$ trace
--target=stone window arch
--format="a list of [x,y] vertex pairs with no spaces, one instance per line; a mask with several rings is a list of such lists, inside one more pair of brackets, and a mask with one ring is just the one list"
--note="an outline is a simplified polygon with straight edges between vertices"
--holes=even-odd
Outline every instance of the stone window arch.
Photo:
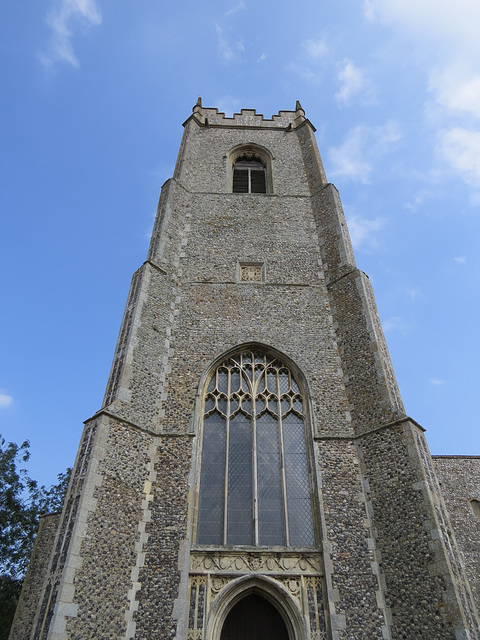
[[251,144],[238,146],[231,150],[229,154],[228,170],[229,191],[234,193],[269,194],[273,193],[273,185],[271,167],[271,155],[268,150],[258,145]]
[[281,359],[259,348],[247,348],[225,358],[210,374],[203,397],[203,419],[200,474],[196,526],[196,543],[202,545],[217,545],[312,547],[318,546],[314,523],[313,480],[311,470],[307,402],[294,370]]

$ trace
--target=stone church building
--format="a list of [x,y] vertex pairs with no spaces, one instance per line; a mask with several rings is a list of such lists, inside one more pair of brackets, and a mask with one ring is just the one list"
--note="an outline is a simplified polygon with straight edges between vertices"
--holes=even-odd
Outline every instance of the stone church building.
[[405,413],[368,277],[357,268],[338,192],[327,180],[311,125],[300,104],[269,119],[249,109],[229,118],[215,109],[202,107],[200,98],[186,122],[174,175],[163,186],[147,259],[133,276],[103,405],[86,423],[63,513],[43,518],[10,638],[19,640],[480,640],[480,457],[430,456],[422,427]]

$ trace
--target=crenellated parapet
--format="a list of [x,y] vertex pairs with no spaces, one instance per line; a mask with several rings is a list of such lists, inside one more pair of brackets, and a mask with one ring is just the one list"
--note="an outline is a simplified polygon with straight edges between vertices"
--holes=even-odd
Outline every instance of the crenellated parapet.
[[307,122],[315,130],[313,126],[305,116],[305,113],[299,101],[297,101],[295,110],[281,110],[270,118],[265,118],[263,114],[257,114],[256,109],[241,109],[239,113],[234,113],[232,117],[228,117],[216,108],[203,107],[200,97],[193,108],[193,113],[184,125],[192,119],[196,120],[200,125],[205,126],[246,127],[272,128],[287,129],[294,129]]

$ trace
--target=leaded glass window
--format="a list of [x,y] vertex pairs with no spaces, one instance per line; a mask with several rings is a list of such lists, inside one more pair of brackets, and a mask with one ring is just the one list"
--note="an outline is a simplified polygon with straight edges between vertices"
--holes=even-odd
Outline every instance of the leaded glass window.
[[205,399],[205,407],[197,527],[197,543],[214,545],[315,546],[315,541],[312,510],[312,493],[307,448],[304,402],[300,389],[289,368],[277,359],[260,352],[245,352],[229,358],[216,369],[209,383]]

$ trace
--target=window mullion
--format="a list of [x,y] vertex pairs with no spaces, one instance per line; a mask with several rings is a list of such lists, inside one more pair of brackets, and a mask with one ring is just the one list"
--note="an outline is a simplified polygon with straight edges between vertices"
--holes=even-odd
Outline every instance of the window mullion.
[[224,491],[224,514],[223,537],[223,544],[227,546],[228,518],[228,485],[229,463],[229,451],[230,429],[230,391],[231,387],[230,378],[230,368],[227,371],[227,392],[226,415],[226,443],[225,468]]
[[258,519],[258,491],[257,454],[257,441],[256,418],[256,397],[257,385],[254,384],[255,368],[254,356],[252,353],[252,418],[253,440],[253,459],[252,463],[253,479],[253,510],[254,532],[254,545],[258,546],[259,542]]
[[251,169],[249,168],[247,169],[248,173],[248,193],[251,193]]
[[285,529],[284,533],[285,537],[285,545],[289,547],[289,530],[288,515],[287,502],[286,479],[285,464],[283,431],[282,414],[281,398],[280,381],[278,371],[276,371],[277,400],[278,414],[278,425],[279,429],[280,451],[281,478],[282,488],[283,505],[284,517],[284,525]]

